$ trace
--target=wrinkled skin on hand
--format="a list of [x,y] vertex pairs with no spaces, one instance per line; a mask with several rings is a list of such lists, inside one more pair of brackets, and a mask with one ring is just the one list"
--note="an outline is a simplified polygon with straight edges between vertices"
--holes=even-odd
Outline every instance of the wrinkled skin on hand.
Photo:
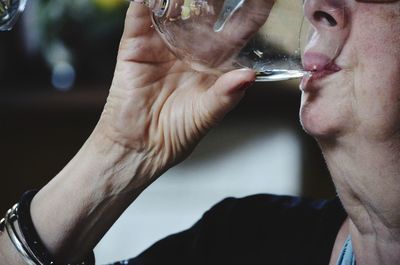
[[243,86],[247,87],[255,78],[255,73],[250,70],[238,70],[219,76],[210,75],[196,72],[173,56],[152,26],[148,9],[140,5],[132,3],[127,13],[124,33],[120,45],[118,59],[113,82],[107,102],[98,125],[97,130],[113,142],[145,157],[148,168],[144,174],[158,175],[186,157],[210,128],[214,126],[237,104],[244,94]]

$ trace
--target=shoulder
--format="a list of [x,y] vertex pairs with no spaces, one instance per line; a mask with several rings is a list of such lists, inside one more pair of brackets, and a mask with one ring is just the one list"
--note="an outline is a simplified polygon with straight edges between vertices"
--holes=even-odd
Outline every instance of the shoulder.
[[[242,198],[227,198],[217,204],[208,211],[203,217],[207,219],[213,219],[214,217],[226,219],[233,219],[233,222],[252,221],[262,220],[264,224],[270,222],[286,220],[289,222],[297,221],[315,219],[318,221],[342,220],[346,215],[338,198],[329,200],[305,198],[293,196],[264,194],[258,194]],[[295,219],[290,219],[295,217]]]
[[[259,264],[260,260],[278,261],[282,264],[322,264],[328,264],[331,251],[338,231],[346,216],[341,204],[337,198],[330,200],[318,200],[289,196],[281,196],[265,194],[261,194],[242,198],[227,198],[216,205],[205,214],[199,225],[203,231],[211,231],[211,233],[201,233],[201,239],[219,249],[219,253],[242,253],[230,264],[236,264],[237,259],[243,262],[252,261],[253,264]],[[317,250],[318,254],[311,257],[313,250]],[[292,253],[288,257],[287,253]]]
[[171,264],[208,264],[212,265],[261,264],[267,263],[272,264],[327,264],[329,259],[335,238],[341,224],[345,218],[345,214],[338,199],[330,200],[315,200],[296,197],[261,194],[242,198],[228,198],[218,203],[203,215],[201,219],[188,230],[170,236],[156,243],[136,258],[121,264],[143,264],[148,265],[164,263]]

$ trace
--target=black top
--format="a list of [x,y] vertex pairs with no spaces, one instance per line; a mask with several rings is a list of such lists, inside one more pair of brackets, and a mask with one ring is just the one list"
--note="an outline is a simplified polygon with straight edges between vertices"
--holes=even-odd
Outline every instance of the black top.
[[137,257],[126,261],[122,261],[114,264],[145,265],[165,264],[178,265],[255,265],[259,264],[268,265],[311,265],[328,264],[337,233],[345,219],[346,215],[338,198],[330,201],[322,200],[315,200],[286,196],[264,195],[254,195],[243,199],[227,198],[205,213],[201,220],[188,230],[167,237],[156,243]]

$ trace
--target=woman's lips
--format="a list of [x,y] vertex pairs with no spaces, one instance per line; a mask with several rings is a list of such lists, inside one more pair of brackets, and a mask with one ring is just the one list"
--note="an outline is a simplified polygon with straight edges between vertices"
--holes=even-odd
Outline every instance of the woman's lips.
[[302,80],[300,87],[302,91],[311,90],[312,85],[315,81],[320,80],[324,78],[341,70],[339,66],[335,64],[333,60],[327,56],[323,54],[311,52],[306,52],[303,57],[303,66],[304,70],[310,72],[310,75],[306,75]]

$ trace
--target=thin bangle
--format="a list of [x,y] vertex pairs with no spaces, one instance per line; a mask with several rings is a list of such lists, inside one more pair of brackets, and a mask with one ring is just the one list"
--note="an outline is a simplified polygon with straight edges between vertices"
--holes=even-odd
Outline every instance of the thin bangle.
[[[20,254],[24,261],[29,265],[72,265],[72,264],[57,261],[47,250],[44,246],[32,222],[30,211],[30,204],[37,191],[29,191],[24,194],[19,202],[7,211],[5,218],[0,221],[0,230],[5,231],[16,249]],[[93,250],[88,257],[83,261],[73,265],[95,265],[95,261]]]
[[24,245],[23,241],[17,231],[17,229],[15,225],[17,220],[17,216],[16,212],[19,204],[15,204],[7,213],[5,219],[5,228],[10,240],[16,249],[20,254],[22,258],[27,264],[32,265],[43,265],[42,263],[38,262],[38,260],[30,252],[28,248]]
[[0,234],[1,236],[4,232],[5,226],[5,218],[2,218],[0,221]]

